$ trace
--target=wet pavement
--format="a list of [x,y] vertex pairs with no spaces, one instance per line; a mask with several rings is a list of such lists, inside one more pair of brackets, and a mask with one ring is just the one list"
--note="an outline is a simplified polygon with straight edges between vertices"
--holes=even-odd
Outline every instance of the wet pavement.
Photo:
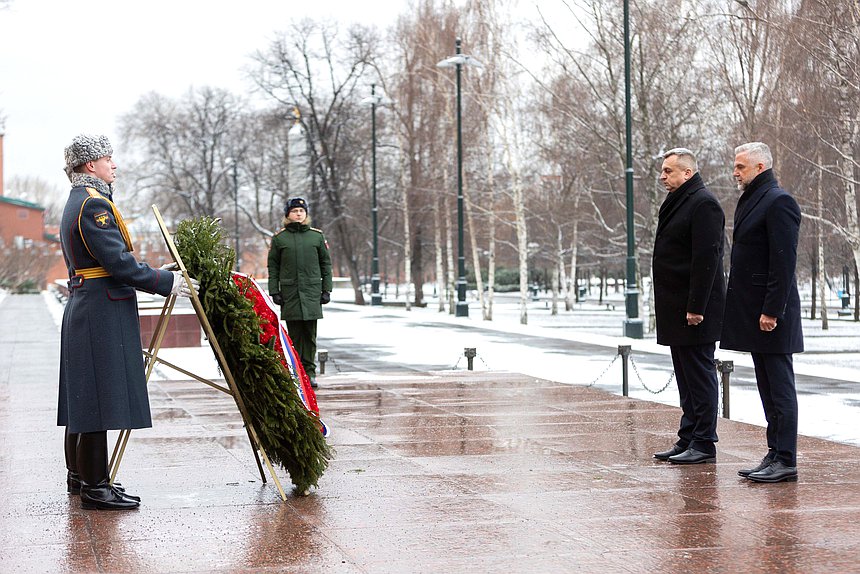
[[77,498],[65,495],[61,429],[55,426],[58,334],[41,296],[6,296],[0,308],[0,572],[501,572],[860,572],[860,447],[800,436],[798,483],[754,484],[738,477],[736,471],[763,456],[763,428],[721,419],[717,464],[676,466],[655,461],[650,455],[671,445],[680,412],[676,407],[614,395],[599,389],[554,383],[508,371],[435,370],[333,371],[320,377],[319,402],[337,454],[317,489],[307,498],[292,494],[282,503],[272,483],[262,484],[233,400],[193,380],[151,382],[154,428],[133,433],[118,479],[144,500],[140,510],[120,513],[81,510]]

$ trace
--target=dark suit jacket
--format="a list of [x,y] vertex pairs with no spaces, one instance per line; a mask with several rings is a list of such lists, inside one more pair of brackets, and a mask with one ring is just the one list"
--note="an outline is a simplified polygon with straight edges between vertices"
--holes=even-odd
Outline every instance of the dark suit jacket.
[[[803,351],[800,304],[795,275],[799,229],[801,218],[800,210],[794,198],[780,187],[772,171],[767,169],[753,180],[739,199],[735,214],[730,274],[720,348],[761,353],[794,353]],[[771,332],[760,331],[759,320],[761,314],[777,317],[777,327]]]
[[[724,213],[717,199],[709,192],[698,173],[668,196],[661,207],[655,239],[652,267],[658,344],[684,346],[712,343],[719,339],[725,293],[725,282],[722,262],[724,249]],[[696,326],[687,326],[686,317],[687,312],[704,315],[704,321]]]

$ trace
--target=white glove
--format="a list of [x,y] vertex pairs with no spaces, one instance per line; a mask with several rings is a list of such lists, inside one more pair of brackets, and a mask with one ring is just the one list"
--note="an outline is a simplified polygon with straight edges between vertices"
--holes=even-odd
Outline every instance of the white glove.
[[173,262],[162,265],[159,269],[162,270],[173,271],[179,268],[178,263],[174,262]]
[[181,272],[176,271],[172,271],[174,278],[171,294],[182,297],[191,297],[192,288],[195,293],[199,293],[199,283],[196,279],[190,278],[190,285],[186,282]]

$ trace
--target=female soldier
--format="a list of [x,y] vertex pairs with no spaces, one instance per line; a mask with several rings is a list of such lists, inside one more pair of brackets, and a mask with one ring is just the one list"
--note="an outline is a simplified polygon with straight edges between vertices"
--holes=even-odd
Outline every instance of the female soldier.
[[274,302],[281,306],[281,317],[286,323],[287,329],[313,388],[317,388],[315,363],[316,347],[317,321],[323,317],[321,305],[329,303],[332,286],[332,268],[327,244],[321,230],[310,227],[307,204],[304,198],[292,198],[285,207],[284,228],[273,237],[268,256],[269,292]]

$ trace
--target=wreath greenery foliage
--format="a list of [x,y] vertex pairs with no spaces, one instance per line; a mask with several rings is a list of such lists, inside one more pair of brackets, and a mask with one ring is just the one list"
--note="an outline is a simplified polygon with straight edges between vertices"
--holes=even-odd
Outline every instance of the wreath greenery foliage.
[[303,492],[316,485],[334,454],[321,433],[318,420],[309,414],[298,395],[294,382],[273,349],[260,343],[261,324],[251,302],[243,296],[231,278],[235,257],[234,251],[222,243],[222,230],[217,220],[205,217],[182,221],[173,240],[190,275],[199,281],[201,303],[241,394],[259,440],[271,460],[285,468],[298,492]]

